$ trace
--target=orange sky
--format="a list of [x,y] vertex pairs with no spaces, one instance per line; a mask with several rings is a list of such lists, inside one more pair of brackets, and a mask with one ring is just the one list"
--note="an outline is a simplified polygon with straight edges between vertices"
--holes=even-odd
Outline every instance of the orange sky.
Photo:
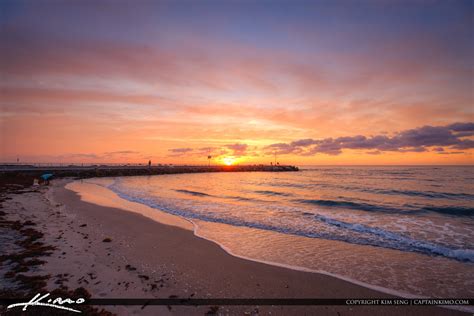
[[182,10],[183,3],[128,2],[101,4],[94,2],[22,2],[2,3],[5,14],[0,30],[0,108],[0,160],[30,162],[137,162],[206,164],[208,154],[213,155],[213,163],[221,163],[225,157],[234,157],[236,163],[270,163],[276,151],[278,162],[301,165],[314,164],[470,164],[474,163],[473,64],[473,17],[472,2],[455,1],[424,6],[361,1],[357,7],[343,1],[335,5],[325,2],[309,4],[285,2],[266,7],[250,2],[220,4],[203,2],[192,10]]

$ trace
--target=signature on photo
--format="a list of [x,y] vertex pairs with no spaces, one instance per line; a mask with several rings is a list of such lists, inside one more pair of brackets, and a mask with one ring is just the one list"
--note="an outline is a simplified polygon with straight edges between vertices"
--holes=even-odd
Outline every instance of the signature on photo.
[[66,304],[81,304],[85,302],[85,298],[79,298],[75,300],[68,298],[64,299],[60,297],[54,299],[50,298],[46,300],[47,297],[50,296],[50,293],[44,294],[42,297],[39,292],[29,302],[21,303],[17,303],[9,305],[7,309],[24,306],[23,307],[22,311],[26,311],[29,306],[40,306],[53,308],[70,311],[72,312],[81,313],[81,311],[68,307],[62,305]]

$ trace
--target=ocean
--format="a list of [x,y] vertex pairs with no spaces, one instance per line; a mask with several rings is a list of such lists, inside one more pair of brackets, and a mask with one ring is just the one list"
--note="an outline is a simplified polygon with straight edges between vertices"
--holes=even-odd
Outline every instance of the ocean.
[[182,217],[194,223],[196,235],[216,242],[232,255],[300,270],[324,273],[391,293],[407,296],[442,297],[474,297],[474,168],[457,166],[435,167],[403,166],[323,167],[302,167],[300,172],[267,173],[260,172],[181,174],[152,176],[118,177],[112,180],[92,179],[87,181],[106,187],[123,199],[147,205],[152,208]]

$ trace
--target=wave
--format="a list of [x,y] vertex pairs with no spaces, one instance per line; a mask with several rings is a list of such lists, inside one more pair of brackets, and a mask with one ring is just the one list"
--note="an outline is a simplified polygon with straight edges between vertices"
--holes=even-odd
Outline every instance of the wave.
[[[424,197],[432,199],[439,199],[462,200],[474,200],[474,194],[464,193],[441,192],[431,191],[401,190],[393,189],[384,189],[368,188],[353,186],[332,184],[320,182],[314,182],[304,185],[285,185],[289,187],[318,188],[327,188],[346,191],[353,191],[387,195],[398,195],[405,196]],[[284,186],[280,184],[277,183],[269,185],[276,186]],[[431,185],[434,187],[443,187],[440,185]]]
[[381,173],[379,174],[391,175],[395,175],[410,176],[414,176],[415,174],[416,173],[405,171],[383,171],[378,173]]
[[282,187],[298,188],[307,189],[309,186],[310,188],[310,185],[302,183],[297,183],[279,182],[275,182],[273,183],[269,183],[267,184],[271,186]]
[[303,199],[293,200],[296,202],[315,205],[329,207],[344,208],[360,210],[365,211],[372,211],[397,212],[402,212],[398,209],[384,206],[376,205],[365,203],[359,203],[347,201],[326,200],[316,199],[307,200]]
[[274,191],[268,190],[258,190],[253,192],[265,195],[282,196],[288,196],[292,195],[288,193]]
[[178,192],[188,194],[195,196],[212,196],[206,193],[195,191],[181,189],[177,189],[174,191]]
[[426,211],[433,212],[450,215],[463,216],[474,216],[474,208],[465,207],[445,206],[447,207],[429,206],[425,206],[427,207],[422,207],[421,210]]
[[361,189],[355,189],[359,191],[371,193],[391,195],[400,195],[413,196],[426,197],[436,199],[465,199],[474,200],[474,195],[465,193],[459,193],[441,192],[429,191],[421,192],[423,191],[403,190],[397,190],[393,189],[389,190],[381,189],[374,189],[365,188]]
[[328,200],[321,200],[317,199],[307,200],[301,199],[299,200],[293,200],[296,202],[321,206],[348,209],[352,209],[370,212],[382,212],[398,214],[420,214],[428,212],[441,213],[439,214],[458,216],[465,216],[467,217],[474,216],[474,208],[458,206],[426,206],[420,207],[413,204],[406,204],[399,208],[383,205],[379,205],[346,201]]
[[175,189],[174,191],[182,193],[200,197],[210,197],[224,199],[228,199],[241,201],[262,202],[266,202],[268,201],[245,197],[241,196],[217,196],[197,191],[188,190],[182,189]]
[[[309,227],[304,228],[280,226],[277,224],[257,222],[235,217],[225,217],[218,213],[198,213],[191,210],[187,210],[166,206],[150,198],[136,196],[119,190],[115,185],[108,187],[120,197],[129,201],[144,204],[150,207],[175,215],[189,219],[196,219],[209,222],[220,223],[236,226],[246,227],[312,238],[318,238],[330,240],[336,240],[356,244],[387,248],[404,251],[416,252],[428,255],[437,255],[460,261],[469,262],[474,262],[474,250],[470,249],[451,248],[446,246],[413,239],[409,237],[382,229],[359,224],[348,223],[317,214],[305,213],[306,216],[311,215],[316,220],[322,223],[339,229],[335,231],[325,231],[319,230]],[[347,234],[348,231],[354,234]]]
[[[381,189],[343,185],[320,182],[313,182],[305,184],[295,183],[280,183],[268,183],[268,185],[278,187],[303,188],[303,189],[316,188],[323,188],[340,190],[349,192],[353,191],[376,194],[387,195],[391,195],[408,196],[435,199],[464,200],[474,200],[474,195],[467,193],[438,192],[434,191],[399,190],[395,189]],[[254,191],[258,193],[289,196],[285,193],[271,191]],[[430,185],[434,187],[443,187],[440,185]]]
[[261,200],[257,200],[252,198],[243,197],[239,196],[225,196],[225,198],[241,201],[253,201],[251,202],[257,201],[262,202]]

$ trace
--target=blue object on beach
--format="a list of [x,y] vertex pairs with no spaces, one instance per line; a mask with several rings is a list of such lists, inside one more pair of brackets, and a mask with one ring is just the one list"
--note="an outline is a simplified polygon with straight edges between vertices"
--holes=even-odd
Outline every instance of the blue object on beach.
[[47,180],[52,177],[53,177],[53,174],[49,173],[47,174],[40,175],[42,176],[40,177],[44,180]]

